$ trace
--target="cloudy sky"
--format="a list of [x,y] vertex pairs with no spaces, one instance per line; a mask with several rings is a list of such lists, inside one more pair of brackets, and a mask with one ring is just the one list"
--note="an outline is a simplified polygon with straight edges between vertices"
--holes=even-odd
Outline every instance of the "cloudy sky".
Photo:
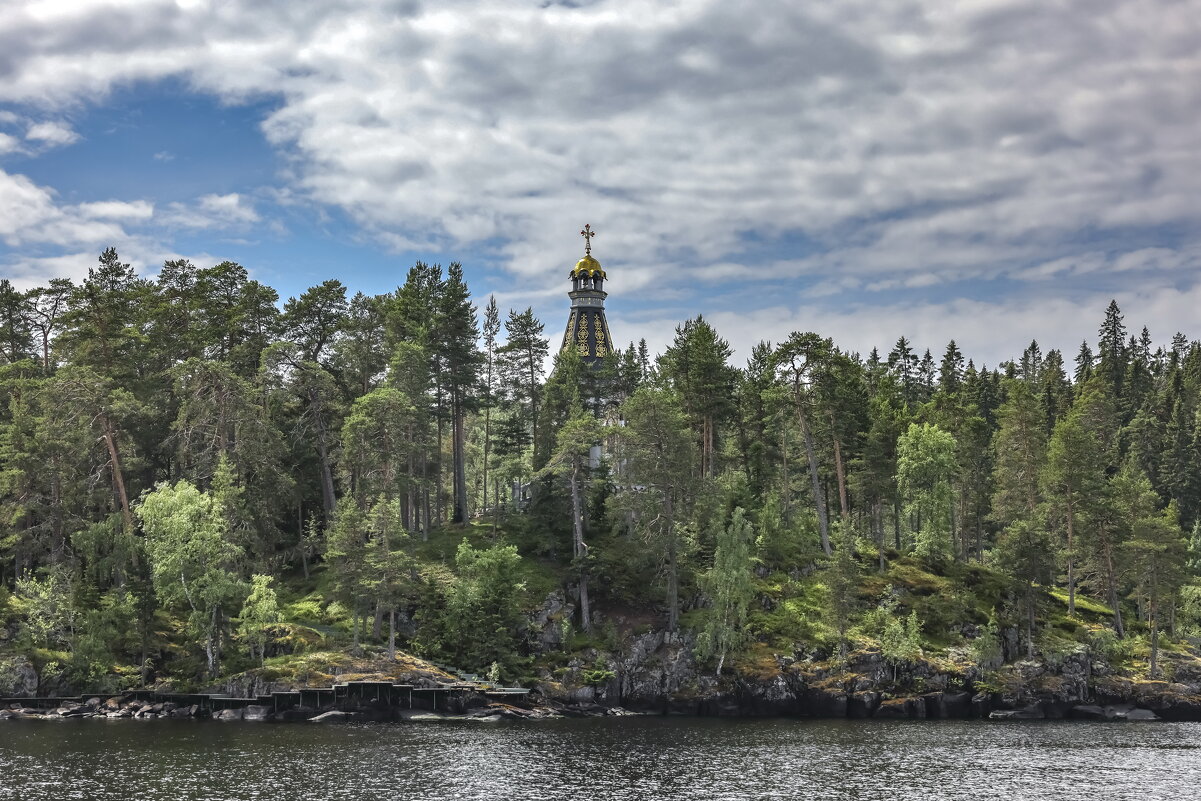
[[703,312],[744,356],[755,341],[813,329],[854,350],[888,349],[900,334],[938,353],[953,336],[978,364],[1015,356],[1031,338],[1073,354],[1082,338],[1093,340],[1108,299],[1116,296],[1132,328],[1147,324],[1160,343],[1179,330],[1201,337],[1201,0],[839,0],[835,2],[448,0],[421,2],[130,0],[8,1],[0,18],[0,274],[26,287],[56,276],[80,277],[110,243],[148,276],[166,259],[184,256],[201,265],[235,259],[287,297],[332,276],[365,293],[390,291],[414,261],[462,262],[478,300],[494,291],[503,307],[533,305],[555,338],[566,319],[566,272],[580,255],[583,222],[598,230],[593,249],[610,274],[610,325],[618,341],[642,338],[660,348],[678,321]]

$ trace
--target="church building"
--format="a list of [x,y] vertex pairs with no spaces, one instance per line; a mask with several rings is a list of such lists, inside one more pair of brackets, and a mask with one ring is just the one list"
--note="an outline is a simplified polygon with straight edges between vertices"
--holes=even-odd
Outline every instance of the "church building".
[[561,348],[561,352],[573,347],[590,369],[599,369],[603,358],[613,350],[613,344],[605,315],[604,304],[607,294],[603,288],[606,275],[600,264],[591,254],[591,239],[595,234],[587,223],[581,233],[585,240],[585,256],[576,263],[569,275],[573,286],[569,293],[571,309]]

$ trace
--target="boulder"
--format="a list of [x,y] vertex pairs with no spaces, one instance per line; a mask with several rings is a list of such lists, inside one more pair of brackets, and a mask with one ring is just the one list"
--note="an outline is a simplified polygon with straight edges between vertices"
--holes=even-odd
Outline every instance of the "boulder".
[[969,717],[972,709],[972,698],[970,694],[966,692],[947,692],[942,694],[942,708],[944,716],[948,718],[961,719]]
[[1076,705],[1071,708],[1070,715],[1073,719],[1100,721],[1111,720],[1105,713],[1105,709],[1098,705]]
[[240,709],[223,709],[212,717],[216,720],[228,721],[242,720],[243,716],[244,710],[239,708]]
[[1148,709],[1135,707],[1131,705],[1123,705],[1106,708],[1106,712],[1110,714],[1107,719],[1115,721],[1156,721],[1161,719],[1153,711]]
[[889,718],[898,719],[906,719],[910,717],[910,708],[912,699],[904,698],[892,698],[881,701],[875,712],[873,717],[885,719]]
[[1038,705],[1029,705],[1031,706],[1008,710],[994,710],[988,716],[990,720],[1024,720],[1045,719],[1045,714],[1042,708]]
[[0,658],[0,696],[35,696],[40,686],[39,675],[33,663],[25,657]]
[[[321,714],[309,719],[309,722],[320,723],[340,722],[353,718],[352,714],[344,711],[333,710]],[[439,720],[444,716],[435,715]]]
[[867,718],[873,716],[880,701],[879,692],[854,692],[848,699],[848,716],[852,718]]
[[272,708],[265,705],[250,705],[245,708],[244,712],[243,719],[250,721],[263,721],[271,719],[272,715]]

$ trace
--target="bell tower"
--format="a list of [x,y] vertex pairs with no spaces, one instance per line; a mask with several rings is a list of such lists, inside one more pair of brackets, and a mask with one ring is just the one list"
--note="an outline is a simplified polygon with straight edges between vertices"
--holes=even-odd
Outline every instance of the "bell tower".
[[585,257],[579,260],[569,274],[573,286],[569,294],[571,301],[571,310],[560,351],[574,349],[589,368],[598,369],[603,359],[612,349],[612,341],[604,311],[604,301],[607,295],[602,286],[607,277],[599,262],[591,256],[591,240],[596,234],[587,223],[580,233],[585,242]]

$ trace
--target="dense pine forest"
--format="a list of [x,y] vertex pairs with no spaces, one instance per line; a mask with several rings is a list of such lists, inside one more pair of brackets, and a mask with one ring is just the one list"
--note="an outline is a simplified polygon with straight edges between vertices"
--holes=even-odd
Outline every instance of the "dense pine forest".
[[558,675],[585,659],[584,680],[597,686],[612,675],[599,658],[639,631],[662,631],[712,677],[754,673],[782,653],[835,664],[855,653],[878,652],[896,674],[925,659],[972,664],[982,682],[1022,658],[1053,661],[1078,648],[1145,679],[1167,678],[1201,640],[1201,344],[1179,333],[1158,347],[1145,327],[1128,327],[1116,302],[1099,312],[1098,338],[1065,352],[1034,343],[1003,365],[978,365],[954,343],[920,352],[906,338],[859,355],[814,332],[755,346],[745,364],[734,364],[728,343],[701,317],[681,323],[665,353],[654,356],[643,343],[612,353],[594,370],[568,349],[548,363],[549,341],[531,309],[502,311],[491,299],[477,311],[459,266],[415,265],[395,293],[366,297],[331,279],[285,301],[233,262],[200,268],[186,261],[167,261],[154,279],[141,278],[110,248],[80,284],[60,278],[25,293],[0,280],[0,673],[36,669],[44,691],[55,688],[200,687],[241,671],[272,669],[280,676],[312,654],[422,654],[508,683]]

